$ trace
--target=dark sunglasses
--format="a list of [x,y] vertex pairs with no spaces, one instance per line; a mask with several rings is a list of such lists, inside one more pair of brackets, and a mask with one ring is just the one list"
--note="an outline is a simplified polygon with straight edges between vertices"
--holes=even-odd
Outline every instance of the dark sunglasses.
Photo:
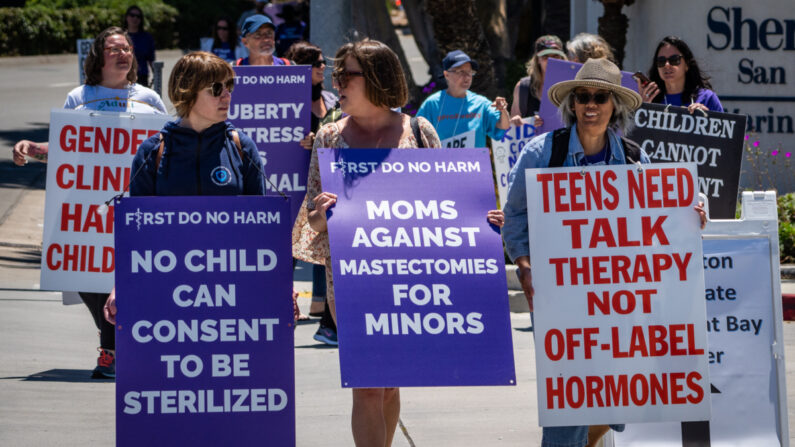
[[593,94],[586,92],[575,92],[574,97],[576,102],[583,105],[590,103],[592,101],[598,105],[605,104],[610,97],[611,93],[609,92],[598,92]]
[[326,64],[325,60],[321,59],[312,63],[311,66],[314,68],[319,68],[324,65],[326,65]]
[[344,87],[346,86],[350,78],[356,76],[364,76],[363,72],[348,71],[344,70],[341,70],[332,72],[332,79],[337,82],[339,86]]
[[137,18],[142,18],[142,16],[141,14],[131,13],[126,14],[130,17]]
[[235,79],[229,79],[223,83],[221,82],[215,82],[208,88],[211,92],[212,96],[217,97],[222,96],[225,87],[231,94],[233,92],[235,83]]
[[225,26],[217,26],[216,29],[219,30],[228,31],[229,29],[229,27]]
[[667,61],[672,66],[677,66],[681,63],[682,59],[682,55],[673,55],[667,58],[663,56],[656,57],[656,64],[659,69],[665,66]]

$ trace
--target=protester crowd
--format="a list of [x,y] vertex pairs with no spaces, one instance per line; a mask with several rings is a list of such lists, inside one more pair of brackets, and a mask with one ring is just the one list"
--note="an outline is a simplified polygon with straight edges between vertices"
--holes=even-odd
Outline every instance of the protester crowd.
[[[622,136],[632,125],[634,112],[644,101],[684,107],[692,111],[723,111],[720,101],[686,42],[675,36],[664,37],[649,53],[651,63],[636,91],[621,85],[621,74],[609,45],[599,36],[578,33],[566,46],[558,36],[540,36],[526,65],[527,76],[516,82],[510,104],[504,97],[490,99],[469,90],[479,64],[460,49],[449,52],[442,61],[446,88],[427,97],[414,118],[400,112],[409,95],[403,70],[394,52],[382,42],[366,40],[344,44],[329,61],[316,44],[307,41],[308,25],[301,20],[299,12],[290,6],[282,10],[278,27],[261,9],[248,12],[236,23],[224,16],[212,24],[212,44],[208,52],[192,52],[182,57],[171,72],[167,90],[177,117],[139,147],[132,165],[131,195],[264,195],[266,178],[255,142],[226,121],[236,79],[232,65],[311,65],[311,130],[300,143],[312,152],[306,196],[293,231],[293,257],[313,263],[312,316],[322,316],[315,340],[337,345],[335,298],[326,217],[338,198],[321,187],[317,148],[402,148],[487,147],[487,137],[499,141],[509,127],[532,118],[536,126],[543,125],[539,113],[548,60],[552,58],[583,63],[574,80],[557,83],[550,88],[547,96],[558,110],[566,127],[538,136],[525,145],[510,175],[507,201],[504,211],[492,210],[483,218],[502,228],[508,257],[518,266],[520,281],[532,311],[533,281],[528,249],[528,227],[524,170],[528,168],[649,163],[649,156],[634,142]],[[85,63],[86,83],[68,94],[63,108],[164,114],[168,113],[158,94],[148,88],[150,71],[156,57],[153,39],[145,30],[144,12],[134,5],[124,15],[123,28],[111,27],[97,35]],[[391,445],[400,412],[400,396],[398,388],[353,389],[352,428],[356,445]],[[100,331],[100,356],[92,377],[115,377],[114,327],[105,320],[115,321],[115,296],[107,294],[79,293]],[[608,427],[544,427],[543,446],[591,446]],[[22,140],[13,147],[14,162],[20,166],[30,158],[47,162],[48,143]],[[235,177],[222,187],[210,180],[210,172],[194,172],[196,166],[224,165]],[[337,95],[322,87],[329,74]],[[703,208],[695,207],[704,225]],[[296,305],[296,319],[303,317]]]

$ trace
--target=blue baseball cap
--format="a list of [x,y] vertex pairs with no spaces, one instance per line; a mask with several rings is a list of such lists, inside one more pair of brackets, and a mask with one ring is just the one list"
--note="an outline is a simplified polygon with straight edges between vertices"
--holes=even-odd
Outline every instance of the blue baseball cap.
[[448,53],[443,60],[443,69],[448,72],[450,69],[458,67],[467,63],[470,63],[473,69],[476,70],[478,69],[478,63],[470,58],[467,54],[460,50],[455,50]]
[[242,28],[242,37],[255,32],[264,25],[268,25],[274,29],[275,27],[270,18],[264,15],[259,14],[255,14],[247,18],[244,22]]

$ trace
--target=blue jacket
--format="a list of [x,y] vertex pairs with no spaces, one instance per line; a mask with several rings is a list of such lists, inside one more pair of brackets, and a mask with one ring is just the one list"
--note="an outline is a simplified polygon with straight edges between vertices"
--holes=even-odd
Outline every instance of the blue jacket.
[[[553,132],[548,132],[537,137],[526,143],[510,173],[508,180],[509,184],[506,203],[504,207],[505,223],[502,232],[508,254],[512,261],[521,256],[529,256],[529,241],[526,190],[525,169],[544,168],[549,166],[552,150]],[[584,161],[585,157],[584,150],[577,135],[575,123],[571,129],[568,152],[563,164],[564,167],[579,166],[585,165]],[[622,140],[612,130],[607,129],[610,155],[607,165],[626,164]],[[651,163],[648,155],[641,148],[640,163]]]
[[160,136],[156,135],[144,141],[138,149],[132,164],[130,187],[130,196],[161,195],[265,195],[265,189],[263,165],[254,142],[242,132],[238,132],[244,155],[242,161],[230,131],[235,130],[233,125],[225,122],[217,123],[199,133],[189,128],[180,126],[178,121],[167,122],[160,133],[165,143],[161,161],[155,173],[156,156],[160,145]]

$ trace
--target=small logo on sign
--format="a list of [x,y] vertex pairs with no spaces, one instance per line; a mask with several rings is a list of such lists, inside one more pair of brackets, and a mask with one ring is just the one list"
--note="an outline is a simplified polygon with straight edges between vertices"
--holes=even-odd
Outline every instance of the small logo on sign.
[[211,175],[211,181],[218,186],[224,186],[229,184],[232,180],[232,175],[231,171],[227,168],[223,166],[218,166],[212,170]]

